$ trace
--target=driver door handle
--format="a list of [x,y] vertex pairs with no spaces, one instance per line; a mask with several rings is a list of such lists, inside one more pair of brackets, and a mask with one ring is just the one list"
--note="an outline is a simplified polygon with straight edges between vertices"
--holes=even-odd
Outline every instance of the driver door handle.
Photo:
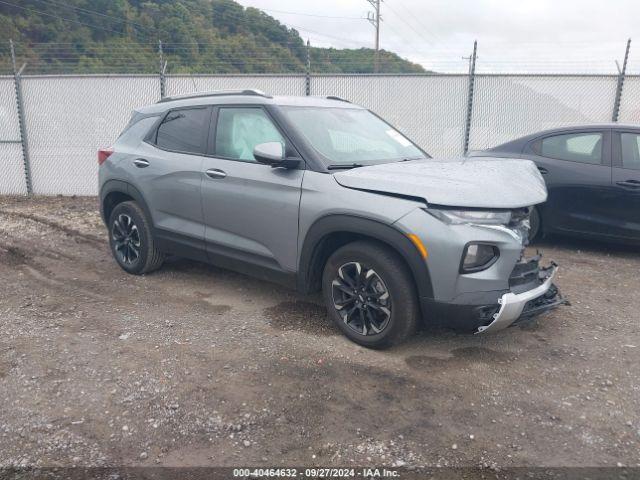
[[539,172],[543,175],[544,175],[548,174],[548,170],[546,168],[538,166],[537,169],[538,167]]
[[216,179],[222,179],[226,177],[227,175],[225,172],[219,169],[209,169],[204,173],[211,178]]
[[634,189],[640,189],[640,181],[636,180],[628,180],[626,181],[620,181],[616,182],[616,184],[622,187]]

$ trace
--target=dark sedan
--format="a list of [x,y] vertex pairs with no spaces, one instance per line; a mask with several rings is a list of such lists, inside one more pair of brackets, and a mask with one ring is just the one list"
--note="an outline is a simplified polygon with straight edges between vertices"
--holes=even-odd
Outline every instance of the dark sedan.
[[484,156],[522,158],[533,160],[545,179],[549,194],[547,203],[538,206],[532,214],[531,238],[544,233],[558,233],[640,244],[640,126],[611,124],[567,127],[532,134],[481,152],[471,152],[469,156]]

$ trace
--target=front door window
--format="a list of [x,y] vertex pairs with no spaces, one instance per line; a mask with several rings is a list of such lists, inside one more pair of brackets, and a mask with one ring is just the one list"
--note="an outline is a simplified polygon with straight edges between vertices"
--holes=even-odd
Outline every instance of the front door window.
[[239,107],[235,108],[221,108],[219,112],[216,130],[216,156],[224,158],[252,162],[256,162],[252,151],[256,145],[269,142],[280,142],[284,148],[285,142],[282,136],[264,110],[258,107]]

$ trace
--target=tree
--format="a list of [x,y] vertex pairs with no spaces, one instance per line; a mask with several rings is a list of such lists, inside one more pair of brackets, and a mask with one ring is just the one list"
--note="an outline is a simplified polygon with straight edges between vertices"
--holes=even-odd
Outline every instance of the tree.
[[[282,24],[259,9],[245,8],[233,0],[65,0],[65,6],[53,1],[21,0],[20,7],[0,3],[0,46],[0,65],[9,65],[7,43],[10,38],[15,39],[21,60],[29,63],[27,73],[150,73],[158,70],[157,43],[161,38],[170,72],[209,73],[279,73],[302,72],[306,70],[307,52],[305,43],[297,31]],[[342,72],[373,73],[374,52],[370,49],[335,49],[311,48],[312,69],[316,72]],[[424,72],[421,66],[408,62],[391,52],[380,51],[381,72]]]

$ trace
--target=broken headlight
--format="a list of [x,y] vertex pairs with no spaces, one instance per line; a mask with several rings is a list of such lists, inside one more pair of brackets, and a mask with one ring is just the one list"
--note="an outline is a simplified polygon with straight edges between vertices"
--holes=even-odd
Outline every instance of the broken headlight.
[[511,219],[511,211],[473,210],[436,209],[429,208],[425,210],[433,216],[446,223],[455,225],[464,224],[493,225],[506,225],[510,223]]

